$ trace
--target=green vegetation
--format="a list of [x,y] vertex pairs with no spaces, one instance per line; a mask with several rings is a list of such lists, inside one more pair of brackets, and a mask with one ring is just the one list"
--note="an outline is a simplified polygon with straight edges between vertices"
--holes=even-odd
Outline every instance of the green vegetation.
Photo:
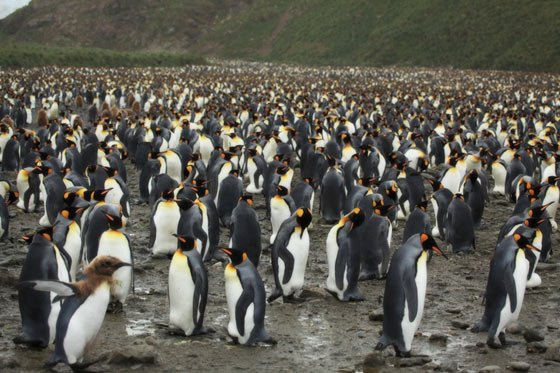
[[[42,46],[86,46],[122,51],[142,50],[172,52],[227,58],[312,65],[393,65],[560,72],[560,2],[556,0],[349,0],[170,0],[165,2],[150,0],[74,0],[70,2],[55,0],[33,0],[31,4],[0,21],[0,33],[12,42],[35,42]],[[93,64],[101,63],[94,52],[83,53],[84,59],[95,56]],[[150,57],[126,57],[141,65]],[[107,58],[112,63],[120,62],[121,57]]]
[[6,44],[2,43],[0,47],[0,68],[13,68],[47,66],[53,65],[62,66],[95,67],[125,67],[148,66],[180,66],[205,63],[205,59],[185,54],[154,52],[122,52],[103,49],[92,48],[46,47],[33,44]]

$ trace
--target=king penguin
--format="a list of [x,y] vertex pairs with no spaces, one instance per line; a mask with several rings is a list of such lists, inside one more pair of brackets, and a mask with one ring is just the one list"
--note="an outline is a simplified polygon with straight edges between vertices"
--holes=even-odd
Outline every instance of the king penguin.
[[309,252],[309,235],[307,229],[312,219],[311,211],[307,208],[299,208],[295,213],[282,224],[271,249],[271,258],[276,288],[267,301],[271,302],[282,295],[284,302],[296,302],[300,299],[295,297],[296,293],[302,289],[304,282],[305,271]]
[[257,214],[253,207],[253,197],[250,195],[244,195],[239,200],[238,204],[234,209],[231,216],[230,231],[230,247],[243,247],[249,259],[257,268],[259,263],[262,249],[261,238],[261,231]]
[[179,206],[173,198],[174,196],[173,190],[165,190],[162,194],[161,198],[154,204],[151,215],[150,224],[150,245],[153,255],[158,255],[162,254],[167,255],[174,253],[177,247],[177,239],[172,235],[177,234],[178,225],[182,214]]
[[196,240],[192,237],[175,235],[178,242],[178,247],[171,261],[169,270],[168,283],[169,305],[169,323],[170,331],[174,333],[175,329],[179,329],[181,333],[187,336],[204,334],[211,331],[203,326],[203,323],[208,291],[208,280],[206,271],[201,257],[196,248]]
[[425,233],[420,233],[412,236],[396,251],[391,259],[383,299],[384,316],[383,321],[383,333],[375,349],[382,350],[388,346],[393,345],[396,355],[406,357],[410,356],[411,346],[414,335],[420,323],[423,313],[427,283],[427,264],[433,251],[447,258],[439,249],[433,237]]
[[253,345],[258,342],[271,343],[276,343],[267,333],[264,326],[266,303],[266,295],[263,282],[258,272],[252,262],[248,259],[247,255],[238,249],[228,248],[221,248],[221,250],[229,256],[231,262],[227,264],[224,274],[225,278],[225,287],[226,299],[230,318],[228,324],[228,334],[232,337],[235,342],[245,345]]

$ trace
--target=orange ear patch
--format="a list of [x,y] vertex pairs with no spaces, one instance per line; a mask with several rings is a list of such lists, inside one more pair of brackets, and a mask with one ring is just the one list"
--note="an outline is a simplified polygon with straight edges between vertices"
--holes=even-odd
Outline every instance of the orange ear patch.
[[423,233],[422,233],[420,237],[421,238],[421,242],[423,243],[427,241],[429,238],[429,236],[427,234]]

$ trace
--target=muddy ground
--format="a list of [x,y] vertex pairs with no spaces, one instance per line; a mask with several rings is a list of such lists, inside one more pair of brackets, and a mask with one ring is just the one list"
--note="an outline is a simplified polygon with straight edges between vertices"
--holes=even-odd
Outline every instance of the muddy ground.
[[[427,298],[422,322],[412,345],[414,354],[424,356],[397,360],[391,347],[386,349],[379,360],[377,355],[370,355],[364,367],[364,359],[372,352],[381,331],[382,300],[385,281],[374,280],[360,283],[360,288],[367,300],[356,303],[341,303],[323,290],[327,274],[325,242],[330,226],[320,221],[316,197],[314,228],[310,231],[311,246],[302,304],[282,304],[281,299],[267,306],[265,326],[278,343],[274,346],[242,347],[231,343],[226,331],[228,315],[224,290],[223,263],[215,262],[208,264],[209,292],[204,325],[215,330],[214,334],[191,338],[170,335],[161,325],[168,322],[167,280],[169,259],[153,259],[148,247],[150,210],[147,205],[132,204],[132,215],[127,231],[132,238],[135,260],[135,293],[129,297],[123,313],[107,315],[89,359],[101,361],[89,367],[91,371],[165,371],[210,370],[225,371],[240,370],[263,371],[351,371],[372,368],[387,371],[400,369],[421,370],[477,371],[486,366],[497,365],[503,371],[515,361],[527,362],[534,372],[560,371],[560,363],[545,360],[545,354],[527,351],[528,345],[520,332],[524,328],[533,329],[544,336],[543,346],[549,346],[560,341],[560,268],[558,264],[548,264],[537,269],[543,281],[541,287],[527,290],[516,333],[508,333],[509,340],[519,343],[501,350],[490,349],[485,345],[486,333],[474,334],[464,329],[475,324],[483,313],[482,300],[489,268],[489,262],[501,224],[510,216],[513,206],[502,197],[491,195],[485,211],[482,227],[476,233],[477,248],[474,253],[462,256],[449,254],[449,261],[435,255],[429,265]],[[50,349],[37,350],[15,345],[11,340],[19,333],[20,325],[16,285],[26,253],[26,246],[16,241],[0,243],[0,371],[38,371],[49,358]],[[10,223],[10,235],[15,238],[36,228],[41,213],[25,214],[12,206],[9,211],[17,216]],[[267,248],[263,253],[259,269],[269,295],[274,285],[269,252]],[[264,201],[259,195],[254,202],[261,221],[263,247],[267,247],[271,224],[265,219]],[[138,174],[127,160],[132,203],[138,196]],[[404,225],[402,221],[394,230],[392,249],[399,248]],[[229,241],[228,230],[221,228],[221,243]],[[558,233],[553,236],[553,250],[558,246]],[[57,371],[69,371],[66,367],[58,366]]]

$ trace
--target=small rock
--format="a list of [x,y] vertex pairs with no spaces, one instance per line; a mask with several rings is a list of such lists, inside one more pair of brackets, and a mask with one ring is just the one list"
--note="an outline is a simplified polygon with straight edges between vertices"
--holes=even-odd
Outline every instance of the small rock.
[[382,356],[382,353],[377,351],[369,354],[365,356],[362,367],[364,372],[371,372],[379,370],[379,368],[385,366],[385,362]]
[[309,287],[311,288],[306,288],[302,290],[299,296],[302,298],[321,298],[325,297],[329,295],[327,291],[325,289],[318,287]]
[[409,367],[420,366],[425,364],[431,362],[431,358],[427,357],[413,357],[409,358],[402,358],[397,360],[396,362],[396,366],[399,367]]
[[154,337],[150,336],[149,336],[145,338],[144,341],[147,345],[155,346],[159,345],[159,343]]
[[426,370],[432,371],[439,370],[437,369],[441,366],[435,362],[431,361],[433,362],[428,363],[424,365],[423,364],[423,369]]
[[507,333],[516,335],[524,332],[526,328],[517,322],[515,322],[506,329]]
[[544,336],[539,330],[533,329],[528,329],[523,332],[523,336],[526,341],[526,342],[530,343],[531,342],[537,342],[542,341],[544,340]]
[[527,344],[526,349],[527,353],[544,353],[547,351],[547,347],[544,343],[540,342],[531,342]]
[[145,345],[133,345],[110,351],[101,358],[110,364],[129,365],[140,364],[157,364],[157,354],[153,346]]
[[456,328],[460,329],[465,330],[469,327],[469,324],[461,321],[460,321],[455,320],[451,322],[451,325]]
[[142,263],[137,266],[137,269],[150,270],[155,268],[155,267],[154,263],[150,261],[145,261],[147,262]]
[[549,345],[544,356],[545,360],[550,360],[558,362],[560,362],[560,342],[556,342],[555,344]]
[[541,271],[554,271],[560,268],[560,263],[545,263],[539,262],[537,265],[537,269]]
[[514,371],[524,372],[529,371],[530,368],[530,364],[520,361],[515,362],[511,363],[510,368]]
[[448,344],[447,343],[449,337],[447,335],[443,334],[439,334],[435,333],[437,334],[433,334],[429,337],[429,341],[432,342],[444,344]]
[[459,370],[458,367],[458,363],[456,362],[450,361],[452,362],[446,362],[442,363],[439,367],[434,370],[438,371],[451,372],[455,372]]
[[502,368],[496,365],[491,365],[483,367],[479,371],[479,373],[484,373],[497,372],[501,372]]
[[461,309],[453,308],[449,308],[451,309],[446,309],[445,312],[452,314],[457,314],[461,313]]
[[371,321],[375,321],[382,322],[383,320],[383,312],[374,312],[376,313],[371,313],[369,316],[369,320]]

